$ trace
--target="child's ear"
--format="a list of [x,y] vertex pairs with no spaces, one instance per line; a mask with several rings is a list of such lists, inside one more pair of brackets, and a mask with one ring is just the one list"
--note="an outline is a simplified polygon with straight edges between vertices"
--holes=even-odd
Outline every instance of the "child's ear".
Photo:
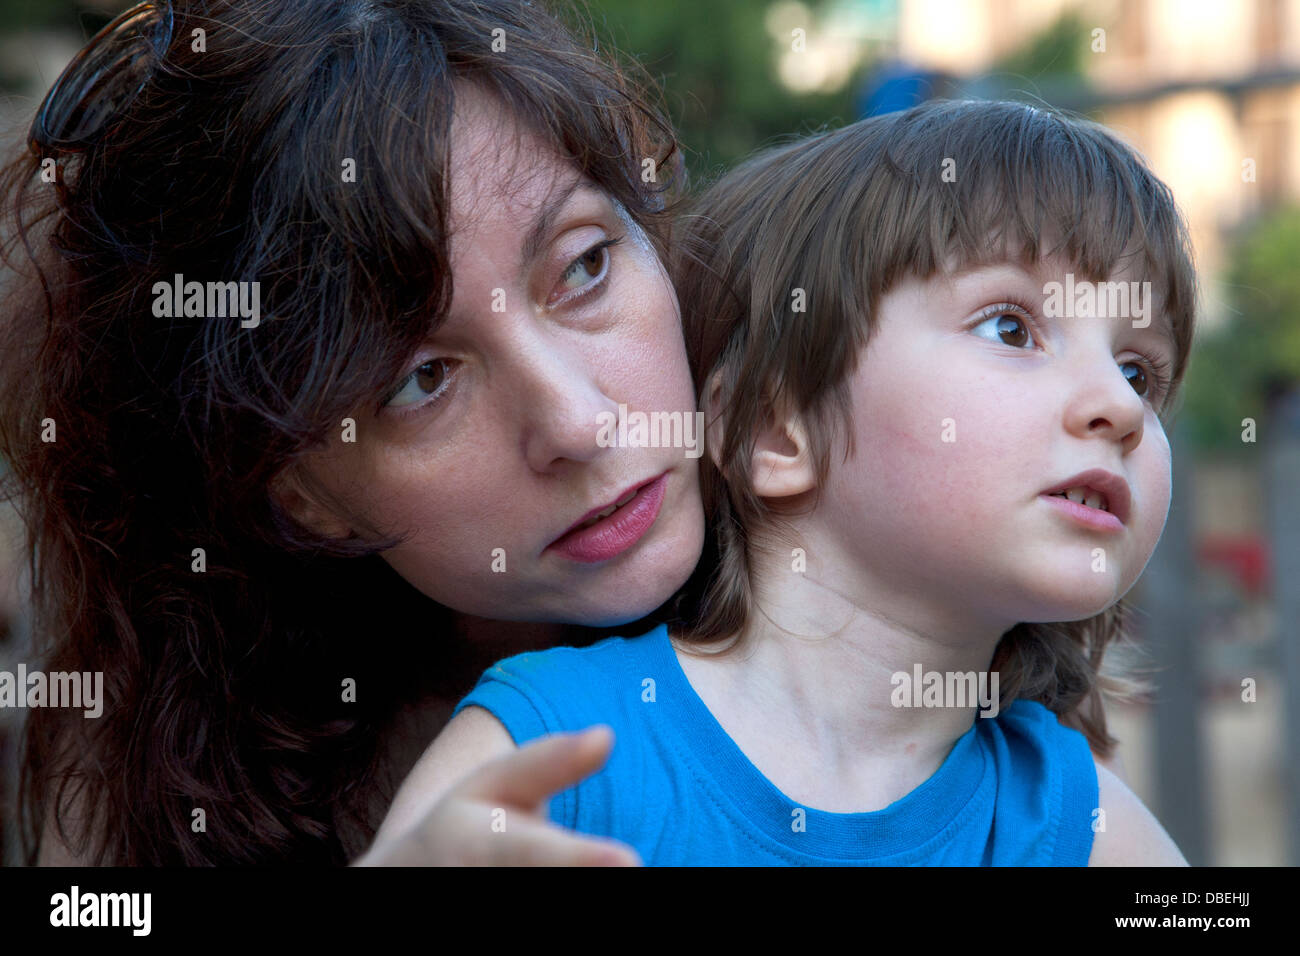
[[812,461],[807,430],[799,414],[773,414],[756,437],[753,449],[751,467],[753,492],[760,498],[778,498],[796,496],[813,490],[816,486],[816,476]]
[[705,417],[705,427],[704,446],[715,468],[722,471],[720,461],[724,431],[722,417],[722,372],[715,372],[709,379],[701,402]]
[[278,475],[271,483],[271,495],[284,511],[298,523],[312,532],[327,538],[344,539],[351,537],[352,531],[348,522],[325,504],[307,485],[297,466],[290,466]]
[[[772,416],[756,436],[751,457],[751,470],[754,492],[758,497],[777,498],[798,495],[813,489],[817,482],[812,464],[807,431],[799,415],[783,416]],[[723,392],[721,372],[716,372],[710,377],[701,402],[706,418],[705,446],[715,467],[721,469],[720,462],[724,433],[722,414],[722,398]]]

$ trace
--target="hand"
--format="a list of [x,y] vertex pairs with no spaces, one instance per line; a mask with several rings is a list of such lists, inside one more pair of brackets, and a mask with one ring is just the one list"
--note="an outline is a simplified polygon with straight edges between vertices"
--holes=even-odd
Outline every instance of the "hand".
[[501,866],[636,866],[642,864],[634,849],[617,841],[580,835],[549,822],[544,814],[547,798],[589,776],[604,765],[613,743],[612,729],[601,725],[576,734],[556,734],[533,741],[512,753],[483,765],[447,792],[417,824],[393,838],[380,834],[373,847],[353,864],[358,866],[439,865]]

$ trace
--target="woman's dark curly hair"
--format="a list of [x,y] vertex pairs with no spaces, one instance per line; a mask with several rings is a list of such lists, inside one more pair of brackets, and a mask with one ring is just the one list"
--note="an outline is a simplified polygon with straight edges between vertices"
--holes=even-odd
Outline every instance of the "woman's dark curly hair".
[[[22,150],[0,173],[6,280],[0,312],[0,449],[9,467],[6,489],[27,527],[37,657],[47,670],[104,673],[103,716],[49,707],[31,710],[24,741],[20,794],[26,859],[34,863],[53,832],[81,861],[114,864],[345,863],[374,831],[364,809],[378,785],[380,740],[400,708],[429,689],[452,640],[409,640],[413,624],[435,639],[451,615],[398,578],[376,553],[396,542],[327,541],[294,522],[274,492],[277,480],[358,408],[377,402],[444,314],[450,298],[448,133],[457,81],[473,81],[630,211],[665,254],[667,218],[683,178],[678,144],[644,75],[594,46],[584,25],[523,0],[177,0],[172,40],[140,95],[115,116],[98,144],[81,152]],[[158,318],[152,288],[178,273],[192,279],[260,282],[261,324],[245,329],[237,318]],[[46,157],[57,163],[57,183],[40,177]],[[356,681],[356,702],[340,700],[348,678]],[[643,182],[644,160],[653,158],[659,175]],[[355,182],[343,177],[345,159],[355,160]]]

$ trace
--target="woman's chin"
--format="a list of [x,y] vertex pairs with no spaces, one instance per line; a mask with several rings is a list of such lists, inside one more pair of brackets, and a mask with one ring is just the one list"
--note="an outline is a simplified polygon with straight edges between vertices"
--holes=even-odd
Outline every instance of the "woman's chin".
[[639,576],[634,581],[614,583],[596,593],[588,592],[573,597],[569,605],[552,616],[553,620],[595,628],[611,628],[638,621],[655,611],[671,599],[687,581],[693,568],[683,570],[658,568],[653,573]]
[[584,602],[584,606],[576,607],[566,616],[562,616],[562,622],[596,628],[611,628],[634,622],[648,615],[657,609],[673,596],[677,589],[673,587],[645,595],[635,602],[623,601],[605,601],[595,600]]

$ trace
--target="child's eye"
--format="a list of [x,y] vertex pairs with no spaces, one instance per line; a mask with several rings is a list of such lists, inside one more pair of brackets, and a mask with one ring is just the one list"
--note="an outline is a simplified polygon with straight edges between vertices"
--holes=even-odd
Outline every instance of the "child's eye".
[[384,407],[400,407],[414,404],[428,398],[430,400],[424,404],[431,404],[439,400],[445,392],[451,379],[452,360],[441,358],[427,360],[412,371],[384,402]]
[[[1031,330],[1033,324],[1025,308],[1008,302],[988,307],[982,314],[982,318],[972,330],[990,326],[1001,344],[1019,348],[1032,339]],[[1122,362],[1121,366],[1134,366],[1135,374],[1123,373],[1138,394],[1154,403],[1166,395],[1169,386],[1171,367],[1163,359],[1146,357],[1143,362],[1131,361]]]
[[[1168,362],[1160,358],[1149,358],[1144,362],[1128,361],[1121,364],[1135,366],[1137,370],[1136,376],[1124,373],[1139,395],[1150,400],[1154,406],[1157,399],[1163,400],[1167,395],[1169,388],[1171,368]],[[1143,370],[1144,363],[1147,368]]]
[[[1023,346],[1029,338],[1029,320],[1020,314],[1020,307],[1008,304],[1001,304],[987,308],[982,315],[982,320],[974,327],[977,329],[991,324],[1001,344],[1017,347]],[[1021,328],[1021,332],[1016,331],[1017,326]],[[1009,341],[1008,336],[1014,339]]]
[[609,248],[622,241],[622,236],[600,241],[570,263],[561,275],[556,287],[556,293],[547,303],[553,305],[568,298],[586,294],[584,290],[592,288],[602,283],[609,271],[610,259]]

